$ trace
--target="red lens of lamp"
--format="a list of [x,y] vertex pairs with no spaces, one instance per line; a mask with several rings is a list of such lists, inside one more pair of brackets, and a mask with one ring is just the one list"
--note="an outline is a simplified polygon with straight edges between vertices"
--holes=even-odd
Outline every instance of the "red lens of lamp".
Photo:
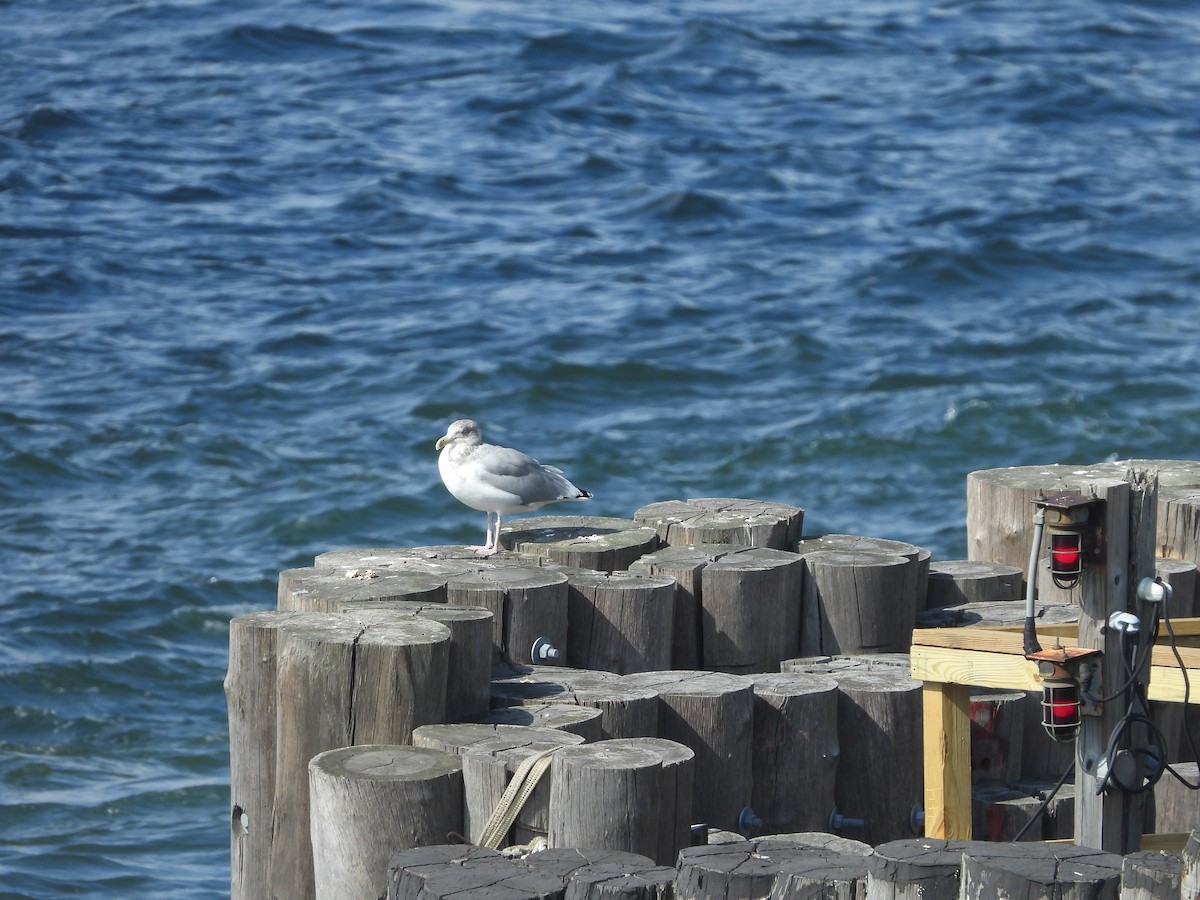
[[1052,572],[1059,574],[1077,574],[1081,571],[1082,543],[1081,535],[1077,533],[1052,533],[1051,538],[1051,564]]
[[1075,702],[1057,701],[1053,701],[1049,704],[1050,709],[1052,724],[1058,725],[1071,724],[1075,724],[1078,720],[1079,703]]
[[1080,726],[1080,698],[1078,685],[1072,681],[1045,681],[1043,685],[1043,725],[1049,736],[1058,741],[1070,741],[1074,739]]

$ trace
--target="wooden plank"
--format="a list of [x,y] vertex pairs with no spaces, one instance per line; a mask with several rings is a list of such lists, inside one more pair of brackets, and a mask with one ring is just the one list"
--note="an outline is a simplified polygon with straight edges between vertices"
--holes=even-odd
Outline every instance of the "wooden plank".
[[[1036,691],[1041,689],[1041,682],[1037,675],[1036,665],[1015,654],[992,652],[972,649],[914,645],[910,654],[912,676],[916,679],[929,682]],[[1184,676],[1168,648],[1156,647],[1152,655],[1148,693],[1150,701],[1184,702]],[[1200,649],[1180,648],[1180,655],[1186,666],[1191,689],[1188,701],[1192,704],[1200,704]]]
[[1036,664],[1017,654],[989,652],[964,648],[949,648],[913,645],[910,653],[912,677],[927,682],[1027,690],[1041,690],[1041,683],[1037,675]]
[[925,836],[933,838],[969,840],[971,836],[970,704],[969,689],[966,685],[927,683],[922,691],[924,731],[924,784]]

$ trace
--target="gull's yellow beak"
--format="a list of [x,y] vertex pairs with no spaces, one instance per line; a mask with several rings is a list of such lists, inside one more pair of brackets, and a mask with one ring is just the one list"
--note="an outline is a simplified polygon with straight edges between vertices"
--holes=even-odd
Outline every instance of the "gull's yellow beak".
[[437,450],[441,450],[445,444],[447,440],[446,436],[443,436],[436,440],[435,447]]

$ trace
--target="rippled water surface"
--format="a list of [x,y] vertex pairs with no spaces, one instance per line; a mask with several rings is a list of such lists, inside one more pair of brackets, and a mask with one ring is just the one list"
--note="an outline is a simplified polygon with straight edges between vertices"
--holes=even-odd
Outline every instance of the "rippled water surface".
[[1196,385],[1200,323],[1200,13],[1194,5],[1068,0],[856,3],[608,2],[81,2],[0,2],[0,549],[0,896],[217,897],[228,892],[227,740],[222,689],[229,618],[273,605],[275,573],[336,546],[479,541],[483,517],[453,502],[438,483],[433,443],[452,417],[475,416],[490,436],[558,464],[596,495],[591,512],[622,516],[655,499],[747,496],[803,505],[807,532],[847,531],[916,541],[942,559],[964,556],[965,474],[1000,465],[1200,456]]

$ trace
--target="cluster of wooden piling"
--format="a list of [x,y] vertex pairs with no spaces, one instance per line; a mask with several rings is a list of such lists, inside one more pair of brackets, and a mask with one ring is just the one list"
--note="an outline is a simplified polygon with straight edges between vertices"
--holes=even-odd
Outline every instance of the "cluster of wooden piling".
[[[321,553],[311,566],[280,573],[277,608],[232,621],[228,679],[231,761],[232,897],[505,896],[807,896],[816,889],[856,898],[870,878],[893,885],[932,851],[908,843],[921,834],[921,683],[910,678],[907,654],[914,626],[1020,620],[1023,575],[1009,557],[940,561],[912,544],[856,535],[802,536],[803,509],[736,498],[653,503],[628,518],[547,517],[514,521],[501,534],[502,553],[486,558],[456,547],[357,549]],[[1071,757],[1039,734],[1037,704],[1021,692],[980,692],[973,699],[972,769],[978,809],[977,837],[1007,838],[1033,815],[1036,800]],[[1190,559],[1161,560],[1163,570],[1196,610],[1195,551]],[[1061,798],[1031,839],[1070,836],[1070,805]],[[968,506],[970,544],[997,513],[997,487],[988,502]],[[967,847],[939,847],[939,866],[953,857],[956,884]],[[1045,603],[1051,618],[1071,616],[1068,594]],[[1177,510],[1168,520],[1179,535],[1195,534],[1194,522]],[[494,848],[551,848],[525,857]],[[909,855],[893,866],[880,844]],[[1164,545],[1164,557],[1182,557],[1179,543]],[[999,853],[982,866],[1011,867]]]

